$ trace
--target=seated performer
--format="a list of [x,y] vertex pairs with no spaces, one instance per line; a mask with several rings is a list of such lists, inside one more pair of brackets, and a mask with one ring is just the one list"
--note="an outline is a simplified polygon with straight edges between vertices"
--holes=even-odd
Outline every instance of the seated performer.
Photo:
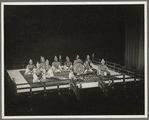
[[26,70],[24,74],[27,75],[32,75],[34,71],[35,65],[34,65],[32,60],[30,58],[29,63],[26,68]]
[[60,63],[58,60],[58,59],[55,55],[54,62],[52,64],[53,73],[54,72],[58,73],[56,72],[61,72]]
[[60,54],[59,56],[59,60],[61,67],[62,65],[62,58]]
[[70,69],[71,67],[72,69],[72,63],[69,58],[67,55],[66,60],[64,64],[64,67],[65,71],[69,71]]
[[42,69],[45,69],[45,61],[44,57],[41,56],[41,59],[40,64]]
[[97,75],[106,76],[108,71],[108,68],[105,64],[105,62],[103,58],[101,61],[101,65],[98,66]]
[[50,61],[46,60],[45,68],[46,72],[46,78],[49,78],[54,76],[52,68],[49,64],[49,62]]
[[79,55],[77,55],[76,60],[75,59],[73,65],[75,65],[77,63],[83,63],[81,59],[80,60]]
[[37,67],[34,71],[33,78],[33,82],[45,82],[46,79],[45,74],[45,70],[41,68],[40,64],[37,62],[36,67]]
[[85,74],[89,72],[93,72],[91,68],[92,68],[91,63],[92,63],[90,59],[90,57],[91,56],[87,55],[87,58],[85,62],[84,61],[84,65],[85,69],[84,68],[85,71],[84,72]]

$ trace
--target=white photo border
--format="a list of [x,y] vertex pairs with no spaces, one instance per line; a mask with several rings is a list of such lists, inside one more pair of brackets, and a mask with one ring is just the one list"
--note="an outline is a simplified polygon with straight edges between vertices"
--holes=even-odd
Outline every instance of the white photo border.
[[[1,77],[2,81],[1,88],[2,94],[1,92],[2,97],[1,95],[2,117],[2,119],[21,119],[38,118],[36,119],[45,118],[61,118],[59,119],[68,118],[80,118],[78,119],[85,118],[147,118],[148,116],[148,87],[147,89],[148,81],[148,76],[147,65],[148,67],[147,60],[147,47],[148,43],[147,38],[148,37],[147,34],[147,1],[122,1],[116,2],[118,1],[102,2],[87,2],[83,1],[85,2],[1,2],[1,66]],[[143,115],[81,115],[61,116],[5,116],[4,111],[5,111],[4,101],[4,5],[142,5],[140,4],[144,5],[144,42],[145,40],[144,44],[145,48],[144,51],[145,55],[144,55],[145,77],[145,104],[144,106],[145,110],[145,114]]]

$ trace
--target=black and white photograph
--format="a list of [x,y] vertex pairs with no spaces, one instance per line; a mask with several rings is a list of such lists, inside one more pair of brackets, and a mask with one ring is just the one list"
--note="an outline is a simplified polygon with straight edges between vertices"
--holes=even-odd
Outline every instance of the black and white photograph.
[[89,118],[147,118],[147,91],[147,47],[147,1],[136,2],[53,2],[5,2],[1,3],[1,28],[2,40],[1,44],[2,58],[2,104],[2,117],[7,118]]

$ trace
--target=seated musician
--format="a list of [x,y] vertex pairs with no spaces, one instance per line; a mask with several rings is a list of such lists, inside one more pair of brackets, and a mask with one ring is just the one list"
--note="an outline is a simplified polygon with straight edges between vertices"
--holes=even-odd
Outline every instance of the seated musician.
[[82,61],[79,57],[79,55],[78,54],[75,61],[74,59],[73,68],[74,75],[80,76],[79,75],[83,74],[84,70],[84,66]]
[[61,72],[60,62],[59,62],[57,57],[55,55],[54,62],[52,64],[53,73],[54,72],[58,73],[56,72]]
[[62,61],[62,59],[61,55],[59,55],[59,59],[60,65],[59,67],[60,71],[65,71],[64,64]]
[[93,72],[91,68],[92,68],[91,63],[92,63],[90,59],[90,57],[91,56],[87,55],[87,58],[84,63],[84,72],[85,74],[89,72]]
[[103,58],[101,61],[101,65],[98,66],[98,68],[97,75],[106,76],[108,71],[108,68],[105,64],[105,62]]
[[26,70],[24,74],[27,75],[32,75],[34,71],[35,65],[34,65],[32,60],[30,58],[29,63],[26,68]]
[[45,82],[46,79],[45,74],[45,70],[41,68],[41,66],[37,61],[36,67],[37,67],[34,71],[33,78],[33,82]]
[[62,58],[60,54],[59,56],[59,60],[61,67],[62,65]]
[[75,59],[73,65],[75,65],[77,63],[83,63],[81,59],[80,60],[79,55],[77,55],[76,60]]
[[46,60],[45,68],[46,74],[46,78],[49,78],[54,76],[52,68],[49,64],[49,62],[50,61]]
[[44,57],[41,56],[41,59],[40,64],[42,69],[45,69],[45,61]]
[[70,70],[72,67],[72,63],[67,55],[66,60],[64,64],[64,67],[65,71],[70,71]]

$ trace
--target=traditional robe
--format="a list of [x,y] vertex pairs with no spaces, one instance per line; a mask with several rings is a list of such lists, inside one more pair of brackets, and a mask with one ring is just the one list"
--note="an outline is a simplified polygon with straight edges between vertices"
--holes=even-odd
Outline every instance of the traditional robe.
[[105,76],[107,75],[108,67],[105,65],[99,65],[98,68],[99,70],[97,72],[98,75]]
[[70,69],[71,67],[72,69],[72,62],[68,61],[67,60],[64,64],[64,69],[69,71]]
[[45,69],[46,71],[46,78],[49,78],[54,76],[52,68],[50,65],[46,65]]
[[54,72],[61,72],[60,63],[61,62],[55,61],[52,63],[52,68]]
[[29,75],[33,74],[35,66],[34,64],[28,64],[26,68],[25,75]]
[[33,75],[33,82],[45,82],[46,79],[45,74],[45,70],[41,68],[36,68]]
[[84,63],[84,69],[85,69],[84,73],[93,72],[91,68],[92,68],[91,63],[92,63],[91,60],[87,59]]
[[46,65],[45,62],[41,62],[43,63],[40,63],[42,69],[45,69]]

